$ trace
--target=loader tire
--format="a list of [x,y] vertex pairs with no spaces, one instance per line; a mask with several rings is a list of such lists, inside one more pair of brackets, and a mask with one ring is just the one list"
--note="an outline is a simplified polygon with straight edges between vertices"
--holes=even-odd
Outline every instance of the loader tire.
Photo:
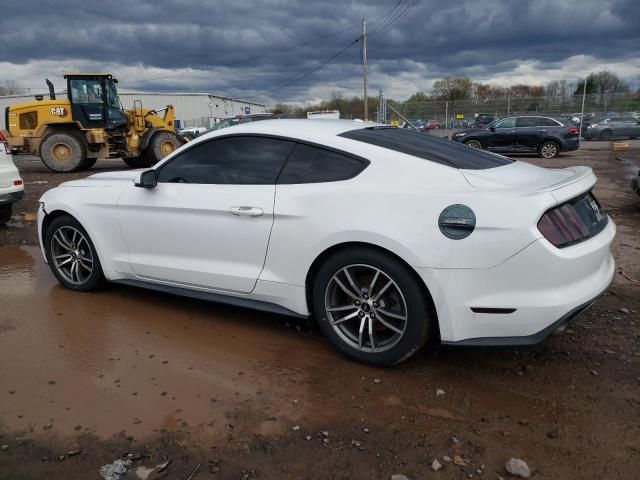
[[41,159],[46,166],[53,171],[61,173],[81,171],[91,167],[96,160],[86,158],[86,146],[82,138],[77,134],[70,132],[57,132],[49,135],[43,140],[40,146],[40,155]]
[[149,168],[152,164],[147,158],[146,156],[140,156],[138,157],[123,157],[122,159],[126,165],[132,168],[138,169],[143,168]]
[[150,141],[148,146],[144,151],[143,156],[148,163],[142,167],[148,167],[157,163],[180,146],[178,139],[175,134],[165,131],[161,131],[154,134]]

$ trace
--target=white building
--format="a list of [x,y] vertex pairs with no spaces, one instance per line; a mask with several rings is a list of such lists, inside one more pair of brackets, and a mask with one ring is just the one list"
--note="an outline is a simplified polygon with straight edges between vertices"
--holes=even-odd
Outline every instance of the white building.
[[[238,115],[258,113],[266,113],[265,105],[243,100],[230,98],[207,93],[171,93],[149,92],[132,92],[120,91],[119,95],[124,108],[129,109],[133,108],[135,100],[141,100],[143,108],[153,109],[161,108],[169,104],[175,107],[176,128],[193,127],[209,127],[224,118]],[[5,108],[10,105],[34,100],[34,95],[21,95],[0,97],[0,129],[6,129],[5,120]],[[55,93],[60,98],[66,98],[66,92]],[[48,99],[49,95],[45,94],[43,98]]]

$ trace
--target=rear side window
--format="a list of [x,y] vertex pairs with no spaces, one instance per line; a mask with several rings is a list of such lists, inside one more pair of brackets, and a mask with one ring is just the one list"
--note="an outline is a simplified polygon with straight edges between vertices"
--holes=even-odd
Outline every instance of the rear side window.
[[170,183],[265,185],[274,184],[285,161],[295,144],[294,142],[271,138],[247,136],[234,136],[222,138],[200,143],[182,153],[160,168],[157,182]]
[[510,159],[484,151],[470,148],[460,143],[435,137],[437,136],[417,132],[412,129],[402,129],[390,127],[370,127],[343,132],[340,136],[346,138],[359,141],[417,157],[437,163],[455,168],[477,170],[493,168],[513,163]]
[[551,118],[545,117],[541,117],[540,120],[540,125],[543,126],[551,126],[553,127],[562,126],[561,122]]
[[541,117],[519,117],[517,120],[517,126],[520,127],[529,127],[540,126],[544,125],[543,120]]
[[354,177],[362,171],[368,164],[367,162],[356,158],[333,151],[304,144],[297,144],[290,156],[278,180],[278,184],[294,184],[330,182],[346,180]]

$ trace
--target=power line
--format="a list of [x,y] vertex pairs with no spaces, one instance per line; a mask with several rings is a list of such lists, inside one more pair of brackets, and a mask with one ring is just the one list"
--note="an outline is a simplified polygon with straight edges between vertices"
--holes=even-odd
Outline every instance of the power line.
[[274,90],[267,92],[270,93],[275,93],[293,84],[306,78],[328,64],[352,46],[360,41],[360,38],[356,38],[356,39],[350,42],[344,47],[336,53],[331,56],[323,62],[318,66],[306,73],[278,87]]
[[413,0],[400,9],[391,16],[387,23],[374,32],[369,35],[371,36],[388,32],[418,4],[418,0]]

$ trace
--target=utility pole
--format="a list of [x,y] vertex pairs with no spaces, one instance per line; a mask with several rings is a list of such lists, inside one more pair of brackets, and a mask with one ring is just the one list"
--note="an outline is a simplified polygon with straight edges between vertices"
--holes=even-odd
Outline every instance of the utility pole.
[[583,94],[581,110],[581,114],[579,130],[578,144],[579,148],[581,144],[581,138],[583,133],[582,128],[583,130],[584,120],[584,110],[586,95],[586,91],[588,76],[586,76],[584,81],[583,90]]
[[364,121],[368,121],[368,104],[367,81],[368,68],[367,65],[367,55],[366,32],[366,21],[363,17],[362,24],[362,37],[361,35],[362,43],[362,55],[363,69],[364,97]]

